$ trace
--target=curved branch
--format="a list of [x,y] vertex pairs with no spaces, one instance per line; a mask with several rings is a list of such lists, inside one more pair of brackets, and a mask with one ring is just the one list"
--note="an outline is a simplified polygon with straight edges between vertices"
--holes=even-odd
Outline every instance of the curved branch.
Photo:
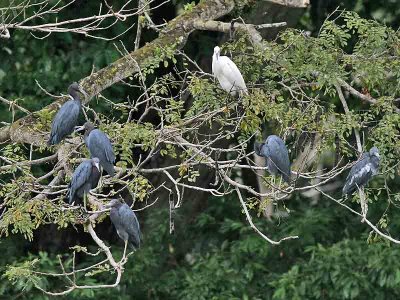
[[278,241],[275,241],[270,239],[257,228],[252,221],[251,215],[250,214],[244,201],[240,191],[238,187],[234,187],[236,191],[242,206],[246,215],[246,217],[251,227],[264,239],[270,243],[274,245],[277,245],[286,240],[292,239],[296,239],[299,237],[297,236],[290,236],[283,238]]
[[354,210],[340,201],[327,194],[320,189],[318,188],[316,188],[320,193],[329,199],[344,207],[354,214],[362,218],[363,221],[370,226],[372,230],[376,232],[377,234],[390,241],[397,244],[400,244],[400,240],[395,239],[390,236],[385,234],[379,230],[376,226],[372,224],[372,222],[367,219],[364,214],[358,212]]

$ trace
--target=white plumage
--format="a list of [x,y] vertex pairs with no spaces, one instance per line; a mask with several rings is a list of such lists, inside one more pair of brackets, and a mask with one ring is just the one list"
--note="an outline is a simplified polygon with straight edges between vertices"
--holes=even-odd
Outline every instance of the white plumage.
[[220,56],[220,49],[217,45],[214,49],[214,52],[212,62],[212,71],[214,75],[218,80],[223,90],[230,93],[233,96],[239,95],[243,93],[248,94],[247,88],[245,83],[243,77],[238,68],[232,60],[226,56]]

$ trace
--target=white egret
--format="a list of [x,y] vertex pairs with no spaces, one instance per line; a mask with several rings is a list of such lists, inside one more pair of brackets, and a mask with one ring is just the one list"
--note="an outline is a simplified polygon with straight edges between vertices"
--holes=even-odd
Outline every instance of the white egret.
[[223,90],[229,93],[233,96],[244,94],[248,94],[247,88],[242,75],[236,65],[231,59],[226,56],[220,56],[220,49],[217,45],[214,49],[214,52],[212,62],[212,70],[213,74],[218,80]]

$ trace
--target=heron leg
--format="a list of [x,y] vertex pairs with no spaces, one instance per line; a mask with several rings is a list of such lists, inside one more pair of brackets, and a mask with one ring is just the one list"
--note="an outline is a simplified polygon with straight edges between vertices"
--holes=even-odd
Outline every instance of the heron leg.
[[87,199],[87,195],[88,194],[84,193],[83,198],[83,206],[86,213],[87,211],[87,206],[86,208]]
[[276,182],[276,178],[274,175],[272,178],[272,183],[273,195],[273,199],[277,198],[276,197],[277,189],[275,188]]
[[123,259],[125,259],[126,253],[128,242],[128,240],[125,240],[125,243],[123,255]]

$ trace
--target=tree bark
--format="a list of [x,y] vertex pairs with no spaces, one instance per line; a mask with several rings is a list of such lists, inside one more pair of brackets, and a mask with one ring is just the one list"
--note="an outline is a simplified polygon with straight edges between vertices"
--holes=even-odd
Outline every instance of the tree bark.
[[[135,51],[130,53],[104,68],[80,80],[80,84],[89,96],[83,102],[87,103],[94,97],[110,86],[138,72],[140,68],[144,68],[154,61],[156,55],[156,51],[169,46],[173,51],[179,49],[184,46],[189,35],[196,29],[195,22],[200,20],[204,21],[217,19],[230,13],[236,5],[235,1],[231,0],[207,0],[196,5],[192,10],[185,12],[169,22],[158,38]],[[13,142],[26,143],[38,146],[44,146],[47,138],[47,133],[40,132],[37,125],[39,120],[32,114],[18,120],[9,126],[3,127],[0,131],[0,144],[9,140]],[[289,7],[305,7],[309,4],[309,0],[269,0],[260,2],[267,3],[273,3],[283,5]],[[65,97],[41,109],[51,111],[58,109],[59,105],[66,101],[69,98]],[[239,3],[242,6],[249,3]]]

